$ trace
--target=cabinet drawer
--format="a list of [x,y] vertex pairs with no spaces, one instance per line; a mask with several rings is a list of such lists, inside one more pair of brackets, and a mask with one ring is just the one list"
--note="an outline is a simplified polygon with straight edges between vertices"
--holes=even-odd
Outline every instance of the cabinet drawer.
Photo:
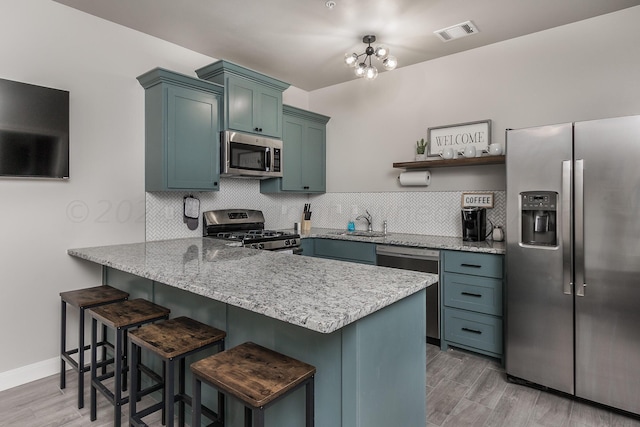
[[360,242],[326,239],[315,239],[314,256],[342,260],[353,262],[357,262],[375,265],[375,244]]
[[450,251],[444,252],[444,271],[479,276],[499,278],[503,278],[503,256],[500,255]]
[[445,340],[453,343],[457,343],[474,348],[498,354],[502,354],[502,320],[494,316],[470,312],[452,308],[445,307],[444,312],[444,330]]
[[498,279],[465,275],[453,273],[445,273],[443,282],[444,296],[444,303],[446,306],[464,309],[487,314],[501,316],[503,312],[502,303],[503,297],[502,284],[502,280]]

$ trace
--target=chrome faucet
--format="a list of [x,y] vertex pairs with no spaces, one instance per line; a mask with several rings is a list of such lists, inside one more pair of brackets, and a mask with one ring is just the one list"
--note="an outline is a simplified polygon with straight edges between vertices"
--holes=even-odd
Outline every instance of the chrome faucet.
[[368,210],[365,210],[366,214],[367,215],[361,215],[357,217],[356,216],[356,220],[363,220],[367,221],[367,230],[368,232],[372,232],[373,231],[372,226],[372,218]]

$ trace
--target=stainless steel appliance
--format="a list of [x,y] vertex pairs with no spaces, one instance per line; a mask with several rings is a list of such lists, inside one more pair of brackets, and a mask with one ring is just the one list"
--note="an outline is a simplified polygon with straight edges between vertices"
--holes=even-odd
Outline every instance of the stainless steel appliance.
[[203,213],[203,236],[224,239],[234,241],[245,247],[298,254],[302,253],[300,242],[300,235],[284,231],[264,230],[264,214],[258,210],[232,209],[207,211]]
[[264,137],[232,131],[223,131],[221,135],[221,176],[230,177],[239,177],[263,179],[283,176],[282,160],[283,144],[281,140]]
[[640,323],[640,222],[637,217],[640,210],[640,116],[561,124],[506,132],[507,157],[507,287],[506,372],[513,379],[521,379],[632,413],[640,414],[640,335],[637,330]]
[[467,208],[463,208],[461,212],[463,239],[465,241],[483,241],[487,238],[486,225],[486,209],[481,207],[471,207]]
[[[439,251],[435,250],[419,248],[384,245],[376,245],[376,265],[430,273],[439,274]],[[426,322],[427,342],[437,345],[440,345],[440,315],[439,292],[439,283],[435,283],[427,288],[426,293]]]

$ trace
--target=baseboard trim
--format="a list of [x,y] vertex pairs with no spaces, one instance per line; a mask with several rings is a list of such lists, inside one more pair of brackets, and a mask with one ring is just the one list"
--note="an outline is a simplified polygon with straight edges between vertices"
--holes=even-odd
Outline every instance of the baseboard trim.
[[55,357],[50,359],[38,362],[18,368],[0,373],[0,391],[6,390],[24,384],[56,374],[60,372],[60,357]]

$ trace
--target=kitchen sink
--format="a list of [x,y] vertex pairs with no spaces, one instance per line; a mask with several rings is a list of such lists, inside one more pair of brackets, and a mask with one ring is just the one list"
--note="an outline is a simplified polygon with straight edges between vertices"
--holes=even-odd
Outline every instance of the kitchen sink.
[[385,233],[381,232],[371,231],[341,231],[337,232],[333,232],[329,234],[331,234],[345,236],[371,237],[384,237]]

